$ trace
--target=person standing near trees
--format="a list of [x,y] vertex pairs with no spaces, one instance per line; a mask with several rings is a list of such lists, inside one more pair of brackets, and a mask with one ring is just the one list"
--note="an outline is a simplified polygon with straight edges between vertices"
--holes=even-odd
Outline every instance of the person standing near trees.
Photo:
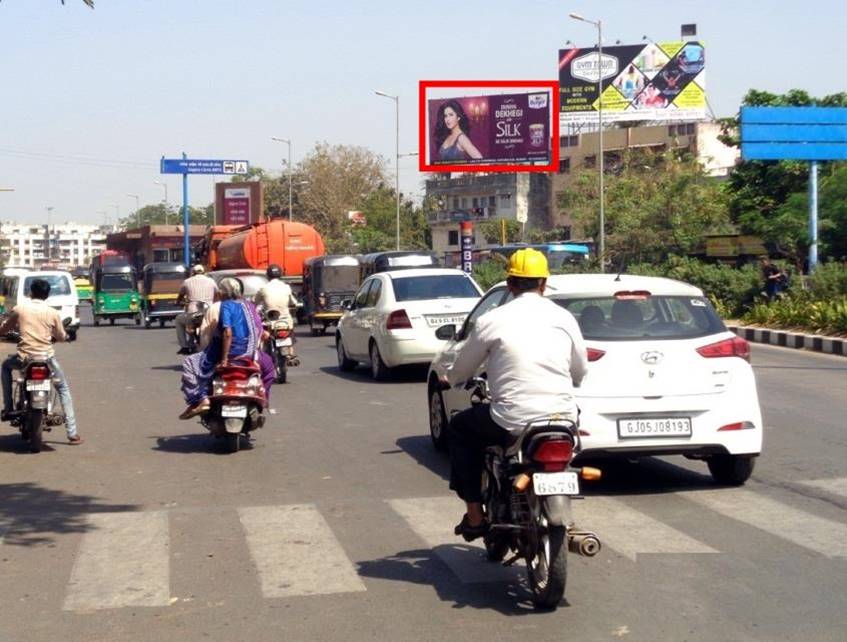
[[773,264],[767,256],[760,257],[761,268],[765,286],[765,291],[768,298],[771,301],[778,297],[781,292],[786,279],[784,272],[777,266]]

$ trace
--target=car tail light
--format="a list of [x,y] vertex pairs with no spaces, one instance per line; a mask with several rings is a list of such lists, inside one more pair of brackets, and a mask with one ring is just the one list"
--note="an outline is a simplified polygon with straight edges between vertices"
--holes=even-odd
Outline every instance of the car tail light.
[[49,378],[50,374],[49,368],[47,366],[39,365],[34,365],[29,368],[27,374],[27,378],[34,380],[44,380]]
[[743,421],[725,425],[719,428],[718,431],[732,431],[746,429],[750,429],[754,428],[754,423],[747,421]]
[[750,358],[750,345],[746,340],[740,337],[734,337],[698,348],[697,351],[700,355],[706,358],[733,357],[739,357],[749,362]]
[[541,443],[532,455],[532,459],[536,462],[542,464],[544,471],[559,471],[564,470],[573,457],[573,442],[569,439],[561,439],[559,440],[547,440]]
[[587,350],[587,358],[589,362],[597,361],[605,355],[605,351],[589,347]]
[[392,311],[389,315],[386,324],[386,330],[411,329],[412,325],[407,313],[404,309]]

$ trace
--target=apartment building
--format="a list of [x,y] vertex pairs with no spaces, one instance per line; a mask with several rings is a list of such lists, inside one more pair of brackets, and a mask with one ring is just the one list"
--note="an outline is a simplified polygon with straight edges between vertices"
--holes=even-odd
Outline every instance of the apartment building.
[[46,264],[54,265],[63,269],[69,269],[79,265],[88,265],[92,257],[103,251],[106,246],[106,235],[112,228],[98,225],[82,224],[69,222],[50,226],[49,234],[45,225],[20,224],[16,222],[9,221],[0,223],[0,258],[5,266],[14,266],[38,268]]

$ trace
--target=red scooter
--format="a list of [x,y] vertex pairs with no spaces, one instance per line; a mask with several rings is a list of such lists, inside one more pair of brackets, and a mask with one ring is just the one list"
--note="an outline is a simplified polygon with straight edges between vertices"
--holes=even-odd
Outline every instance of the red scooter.
[[233,453],[239,450],[242,435],[247,437],[249,433],[263,426],[266,418],[264,413],[267,403],[259,367],[257,363],[249,359],[240,359],[230,363],[224,367],[218,366],[213,381],[209,409],[201,414],[201,422],[210,432],[214,436],[225,440],[227,452]]

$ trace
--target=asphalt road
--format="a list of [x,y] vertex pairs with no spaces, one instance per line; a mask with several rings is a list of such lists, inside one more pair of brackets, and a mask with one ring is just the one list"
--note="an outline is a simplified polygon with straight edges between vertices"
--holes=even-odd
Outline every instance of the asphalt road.
[[178,390],[179,366],[173,328],[144,330],[124,321],[113,327],[82,327],[77,343],[59,346],[59,357],[70,379],[84,445],[72,448],[56,428],[48,440],[53,450],[32,456],[6,423],[0,441],[0,640],[372,640],[538,639],[543,640],[842,640],[847,606],[847,438],[844,425],[847,359],[764,346],[753,349],[766,426],[765,449],[751,481],[742,489],[715,488],[703,464],[677,458],[611,466],[577,506],[580,524],[597,531],[606,546],[594,560],[570,556],[567,603],[551,614],[531,609],[523,568],[491,565],[450,533],[463,510],[446,488],[446,460],[432,450],[427,436],[425,370],[403,371],[394,383],[374,384],[365,369],[343,376],[336,369],[331,338],[300,337],[301,366],[290,372],[290,383],[275,387],[270,405],[276,410],[249,450],[227,456],[197,422],[176,419],[183,406]]

